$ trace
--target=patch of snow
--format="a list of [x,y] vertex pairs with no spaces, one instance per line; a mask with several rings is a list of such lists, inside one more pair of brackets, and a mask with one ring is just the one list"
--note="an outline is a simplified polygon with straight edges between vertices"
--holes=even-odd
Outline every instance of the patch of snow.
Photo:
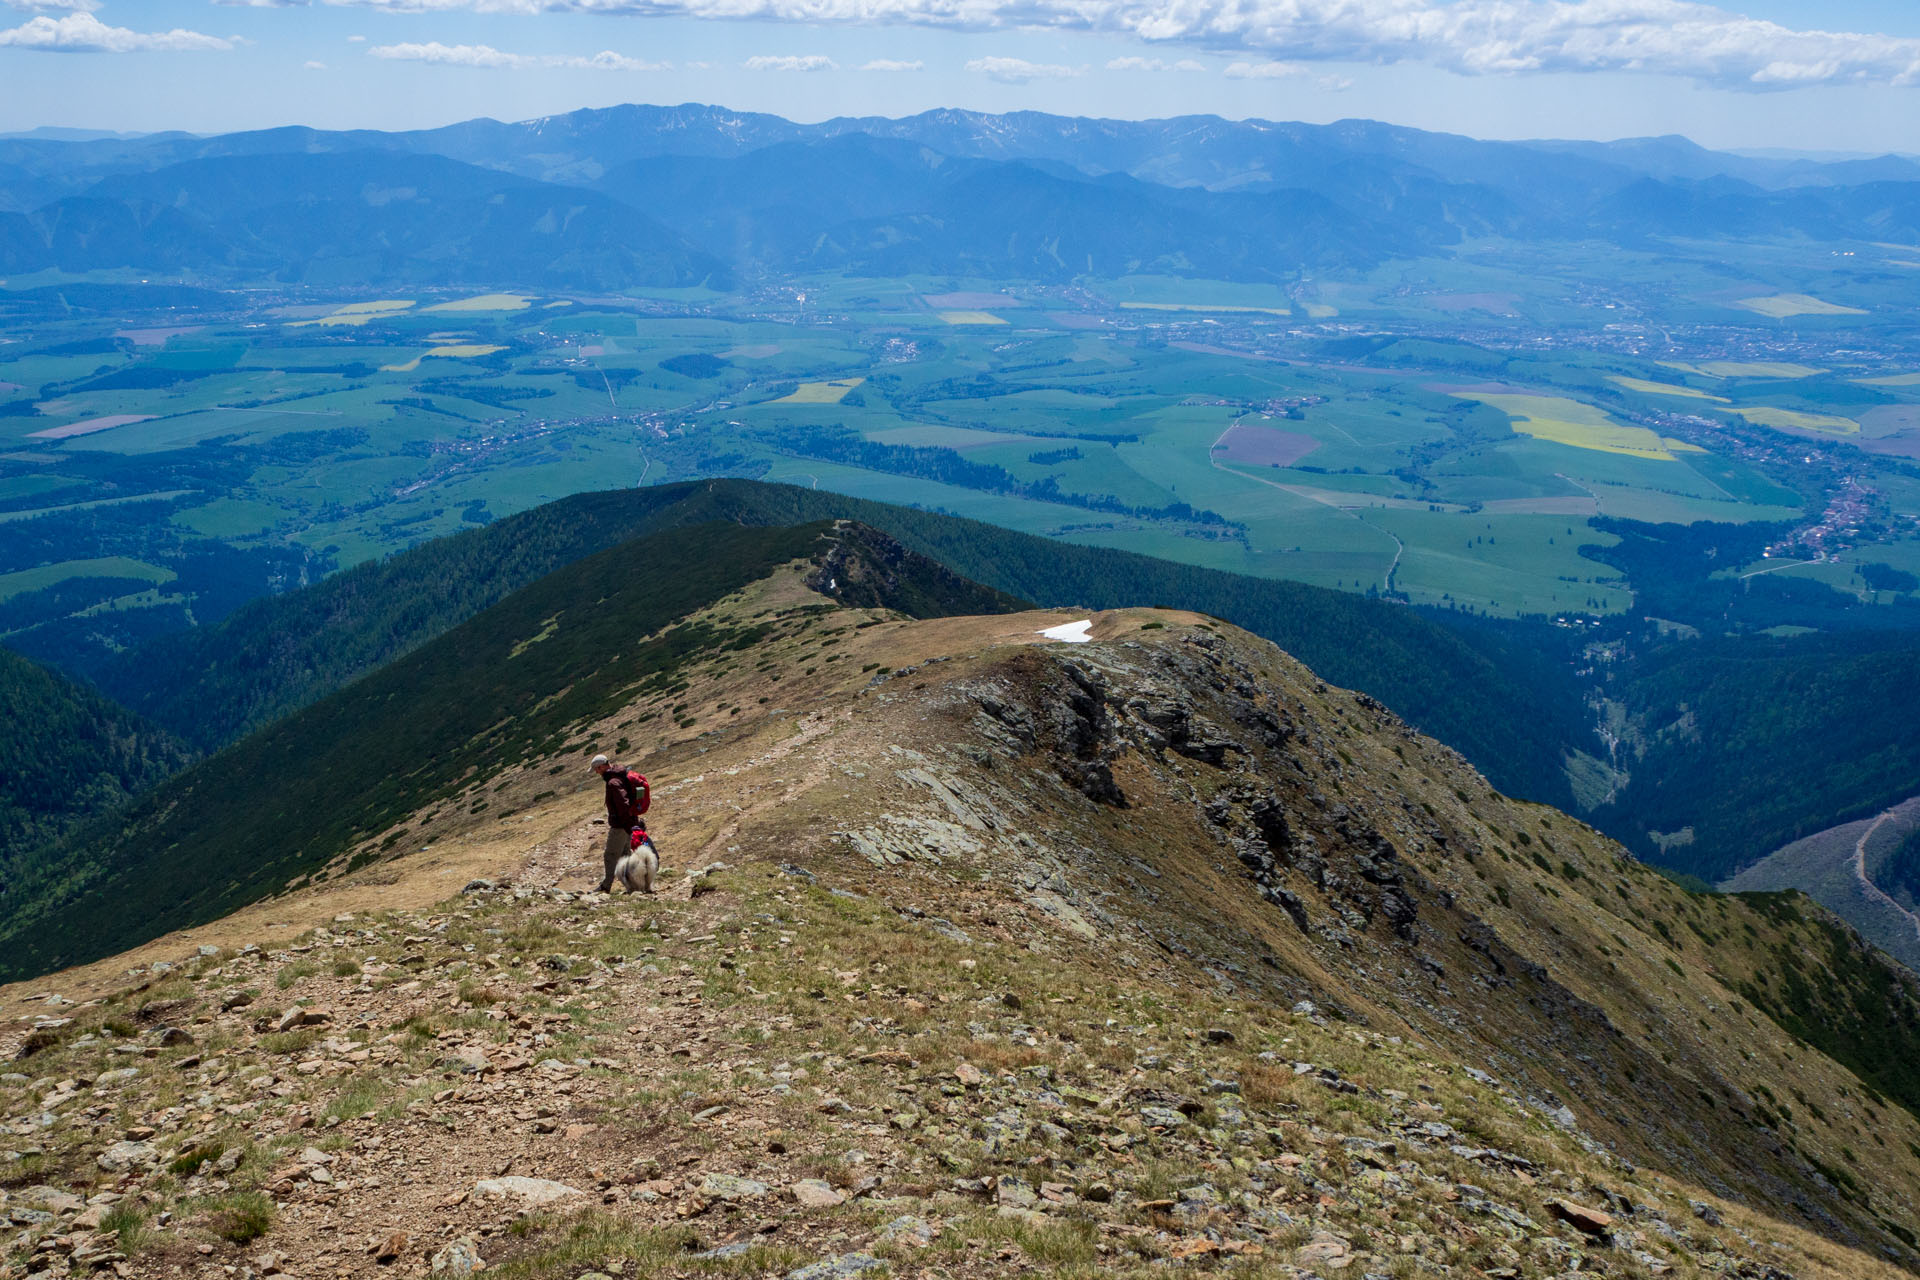
[[1070,643],[1086,643],[1091,641],[1090,630],[1093,623],[1089,620],[1082,620],[1056,626],[1041,630],[1038,634],[1049,639]]

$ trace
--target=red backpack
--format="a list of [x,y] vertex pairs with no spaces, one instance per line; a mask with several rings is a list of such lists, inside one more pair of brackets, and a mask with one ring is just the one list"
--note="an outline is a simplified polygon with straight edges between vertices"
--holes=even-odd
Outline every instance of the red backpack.
[[634,771],[628,770],[614,777],[614,781],[624,795],[629,816],[636,820],[645,815],[650,807],[650,790],[646,777]]

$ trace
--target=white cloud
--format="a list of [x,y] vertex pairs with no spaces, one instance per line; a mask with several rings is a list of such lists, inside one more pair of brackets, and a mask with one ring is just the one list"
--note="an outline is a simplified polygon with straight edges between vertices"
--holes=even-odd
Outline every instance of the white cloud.
[[1037,79],[1056,79],[1071,78],[1082,74],[1081,70],[1057,64],[1040,64],[1014,57],[991,56],[969,61],[964,67],[968,72],[982,74],[1002,83],[1013,84],[1025,84]]
[[1111,59],[1105,64],[1108,71],[1187,72],[1201,72],[1207,70],[1204,64],[1191,58],[1170,62],[1162,59],[1136,56],[1125,56]]
[[327,0],[331,4],[409,12],[479,11],[524,13],[571,12],[807,23],[906,24],[973,32],[1039,28],[1125,35],[1155,43],[1176,43],[1225,53],[1307,62],[1426,63],[1465,75],[1624,71],[1673,75],[1720,86],[1762,89],[1821,83],[1920,83],[1920,38],[1875,33],[1798,29],[1694,0],[791,0]]
[[744,69],[755,71],[810,72],[837,70],[839,65],[831,58],[821,55],[757,55],[748,58],[741,64]]
[[386,60],[415,61],[446,65],[495,68],[516,67],[527,64],[529,60],[485,45],[448,45],[435,41],[422,43],[404,43],[371,47],[368,51],[369,56]]
[[305,69],[314,70],[327,70],[328,67],[326,63],[316,60],[308,60],[303,64]]
[[874,72],[917,72],[924,69],[924,62],[919,60],[905,61],[886,59],[875,59],[863,65],[860,70]]
[[16,10],[35,11],[93,12],[100,7],[98,0],[3,0],[7,6]]
[[1229,79],[1272,79],[1293,77],[1305,74],[1306,69],[1299,63],[1280,61],[1266,61],[1258,63],[1239,61],[1228,65],[1223,74]]
[[502,51],[487,45],[449,45],[433,41],[375,46],[368,49],[368,55],[385,60],[422,62],[435,64],[493,69],[565,69],[631,71],[660,71],[672,69],[670,64],[642,61],[608,50],[589,56],[565,55],[526,55]]
[[273,8],[307,7],[312,0],[211,0],[216,5],[230,7]]
[[365,43],[367,39],[365,35],[354,34],[346,37],[347,43]]
[[143,32],[105,25],[88,13],[80,12],[62,18],[36,17],[15,28],[0,31],[0,46],[52,52],[91,53],[121,53],[151,51],[227,50],[233,48],[233,41],[180,28],[165,32]]

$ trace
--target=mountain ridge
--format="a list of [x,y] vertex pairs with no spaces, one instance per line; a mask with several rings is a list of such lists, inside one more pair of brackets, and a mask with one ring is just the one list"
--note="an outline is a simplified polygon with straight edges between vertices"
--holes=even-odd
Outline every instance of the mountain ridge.
[[[1909,1002],[1882,1034],[1916,1036],[1915,988],[1797,898],[1700,898],[1665,882],[1574,819],[1499,796],[1455,754],[1250,636],[1191,612],[1129,610],[914,619],[818,595],[812,565],[789,562],[709,606],[709,626],[780,625],[738,655],[710,649],[682,673],[677,716],[620,751],[655,780],[654,826],[674,888],[660,899],[598,897],[597,787],[584,761],[661,700],[601,704],[485,797],[404,816],[408,839],[273,903],[269,947],[200,953],[176,939],[130,976],[119,961],[0,992],[62,1001],[10,1033],[47,1070],[90,1081],[40,1098],[9,1082],[0,1100],[47,1109],[33,1176],[89,1192],[102,1154],[201,1257],[238,1258],[221,1213],[253,1204],[264,1248],[378,1274],[358,1236],[421,1265],[452,1244],[542,1277],[629,1260],[669,1273],[720,1244],[770,1270],[867,1253],[910,1266],[921,1247],[876,1230],[905,1214],[963,1249],[952,1261],[967,1276],[1054,1269],[1150,1274],[1164,1257],[1242,1258],[1254,1268],[1411,1267],[1446,1275],[1603,1265],[1632,1274],[1877,1276],[1920,1265],[1912,1250],[1914,1054],[1859,1059],[1855,1075],[1796,1034],[1843,1041],[1850,1010]],[[125,1213],[100,1245],[75,1228],[66,1247],[164,1267],[171,1246]],[[516,1184],[488,1191],[502,1164],[581,1199],[512,1221]],[[128,1145],[87,1115],[86,1090],[109,1090],[152,1119]],[[204,1121],[149,1092],[177,1072],[220,1105]],[[134,1076],[105,1080],[95,1064],[123,1042],[156,1050]],[[1811,993],[1800,990],[1818,968],[1870,984]],[[1088,643],[1051,643],[1039,632],[1076,619]],[[459,889],[448,874],[487,860],[494,874]],[[964,1248],[997,1221],[999,1254]],[[50,1224],[85,1213],[78,1196]]]

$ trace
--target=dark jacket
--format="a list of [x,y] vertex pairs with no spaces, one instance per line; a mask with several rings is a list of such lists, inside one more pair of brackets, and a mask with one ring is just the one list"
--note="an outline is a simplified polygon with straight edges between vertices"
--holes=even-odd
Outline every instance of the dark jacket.
[[625,766],[616,764],[609,767],[604,777],[606,791],[605,798],[609,825],[616,828],[631,830],[642,823],[637,810],[637,796],[634,784],[629,780],[629,771]]

